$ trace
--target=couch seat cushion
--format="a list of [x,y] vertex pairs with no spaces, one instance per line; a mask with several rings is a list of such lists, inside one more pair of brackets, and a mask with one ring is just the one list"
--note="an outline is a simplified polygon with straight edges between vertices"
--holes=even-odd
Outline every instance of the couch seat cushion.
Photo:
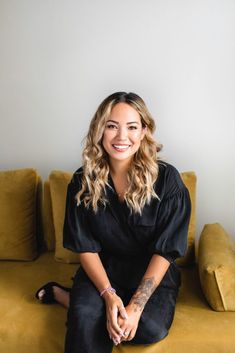
[[34,261],[30,262],[17,262],[1,261],[0,286],[0,352],[13,353],[39,353],[43,352],[58,353],[63,351],[66,317],[66,310],[62,307],[56,304],[50,305],[43,305],[34,297],[35,291],[48,281],[56,281],[66,286],[72,285],[71,277],[75,274],[78,265],[70,265],[58,263],[54,259],[54,253],[49,252],[42,255]]
[[[46,352],[55,353],[63,353],[64,341],[66,329],[66,310],[58,305],[43,305],[33,297],[35,292],[43,283],[53,280],[57,281],[66,286],[70,286],[72,282],[70,278],[74,275],[78,265],[66,264],[55,262],[53,252],[49,252],[42,255],[36,260],[32,262],[19,262],[1,261],[0,286],[1,290],[0,301],[0,352],[15,353],[42,353]],[[114,348],[113,353],[180,353],[184,352],[197,353],[235,353],[235,313],[231,312],[218,313],[210,309],[201,292],[197,268],[183,268],[182,273],[183,282],[178,299],[175,318],[169,334],[163,341],[147,346],[128,346],[121,345]]]

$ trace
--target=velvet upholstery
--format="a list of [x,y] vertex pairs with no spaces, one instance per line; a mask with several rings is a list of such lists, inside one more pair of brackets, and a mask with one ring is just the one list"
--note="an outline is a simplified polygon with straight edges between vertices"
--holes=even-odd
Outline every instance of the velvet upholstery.
[[199,244],[199,270],[202,289],[208,302],[215,311],[235,311],[235,246],[230,237],[220,224],[216,223],[214,224],[210,224],[205,226],[202,232]]
[[37,214],[37,194],[39,179],[37,172],[33,169],[28,168],[24,169],[0,172],[0,260],[21,260],[30,261],[37,257],[37,232],[36,228]]
[[188,237],[188,245],[186,254],[182,257],[176,260],[177,264],[181,266],[186,266],[195,262],[195,248],[194,246],[196,222],[196,174],[193,172],[182,172],[181,175],[182,179],[190,194],[191,204],[191,215],[189,224]]
[[28,352],[33,353],[63,353],[63,344],[65,332],[66,314],[66,310],[58,305],[42,305],[34,296],[35,291],[48,281],[55,280],[66,286],[71,286],[72,282],[71,278],[74,274],[78,265],[69,265],[55,261],[53,252],[45,252],[38,257],[35,261],[28,262],[8,261],[2,261],[0,264],[0,344],[0,353],[24,353]]
[[[46,252],[39,256],[35,261],[29,262],[2,261],[1,266],[0,286],[1,290],[0,303],[0,352],[13,353],[42,353],[46,352],[55,353],[63,353],[64,338],[66,329],[66,310],[58,305],[42,305],[34,297],[35,291],[44,283],[51,280],[55,280],[66,286],[71,286],[71,278],[79,265],[55,262],[53,252]],[[121,345],[113,349],[113,353],[180,353],[184,352],[197,353],[235,353],[235,313],[229,312],[218,313],[212,310],[207,303],[201,291],[197,266],[182,268],[182,282],[176,307],[175,317],[169,335],[163,340],[158,343],[145,346],[128,346]]]
[[50,189],[50,185],[49,181],[45,181],[44,183],[44,187],[43,208],[43,228],[44,238],[46,249],[50,251],[54,251],[55,249],[55,229],[53,221],[52,204]]
[[79,263],[79,255],[63,247],[63,229],[65,210],[66,198],[67,190],[67,186],[71,178],[71,173],[58,171],[52,171],[49,177],[51,197],[52,207],[53,222],[55,231],[55,259],[60,262],[71,263]]

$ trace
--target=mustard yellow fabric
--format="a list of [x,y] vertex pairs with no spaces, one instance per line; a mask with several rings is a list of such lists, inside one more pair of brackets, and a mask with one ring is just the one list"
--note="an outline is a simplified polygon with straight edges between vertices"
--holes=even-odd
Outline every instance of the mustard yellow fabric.
[[66,320],[67,310],[58,305],[42,305],[34,296],[36,290],[49,281],[56,281],[65,286],[71,287],[72,283],[71,277],[76,273],[78,265],[69,265],[55,261],[53,252],[42,253],[35,261],[28,262],[4,261],[0,262],[0,352],[3,353],[63,353],[64,338],[66,327]]
[[[72,174],[68,172],[58,171],[52,171],[49,178],[49,186],[47,181],[44,186],[44,232],[48,250],[53,250],[55,247],[55,238],[56,240],[56,251],[55,256],[56,260],[68,263],[72,263],[79,262],[78,255],[68,250],[63,248],[62,241],[63,226],[67,186],[72,176]],[[183,172],[181,175],[182,179],[189,191],[191,201],[192,209],[189,227],[188,238],[188,248],[185,256],[177,260],[178,265],[185,266],[194,263],[194,250],[195,228],[195,214],[196,206],[195,208],[196,198],[196,176],[194,172]],[[51,213],[53,213],[53,222],[50,217]],[[55,237],[54,234],[53,227],[55,230]]]
[[[54,261],[54,252],[47,252],[39,256],[35,261],[27,262],[1,261],[0,266],[0,319],[0,352],[13,353],[43,353],[47,352],[54,353],[63,353],[64,341],[66,328],[67,310],[58,305],[42,305],[34,297],[34,293],[40,286],[49,281],[56,281],[66,286],[71,286],[72,282],[70,278],[74,275],[79,265],[61,263]],[[208,305],[201,291],[197,267],[182,268],[182,282],[176,307],[175,317],[168,336],[160,342],[146,346],[126,346],[122,345],[114,348],[113,353],[180,353],[184,352],[191,353],[235,353],[235,312],[229,312],[218,313],[212,310]]]
[[43,227],[44,239],[46,247],[46,249],[50,251],[54,251],[55,249],[55,230],[53,221],[52,204],[49,181],[45,181],[44,183],[44,187],[43,208]]
[[37,189],[39,181],[39,177],[36,170],[28,168],[24,169],[0,172],[0,259],[17,260],[23,260],[27,261],[35,259],[37,255],[37,240],[36,231],[37,209]]
[[42,218],[43,210],[43,185],[42,178],[38,175],[37,191],[36,198],[36,230],[37,246],[38,252],[42,252],[40,251],[45,250],[45,246],[43,230],[43,216]]
[[195,244],[196,212],[196,174],[193,172],[182,172],[181,175],[182,179],[190,194],[191,204],[191,214],[189,226],[188,237],[188,247],[185,256],[176,260],[177,264],[181,266],[185,266],[194,263],[195,259]]
[[206,298],[208,302],[215,311],[235,311],[235,246],[229,235],[219,223],[214,224],[209,224],[204,227],[200,238],[199,245],[198,261],[201,285]]
[[71,180],[72,174],[67,172],[56,171],[52,171],[49,177],[50,187],[52,206],[53,220],[55,232],[56,245],[55,246],[55,259],[60,262],[73,263],[79,263],[79,255],[76,253],[66,249],[63,246],[63,228],[65,212],[65,208],[67,191],[67,186],[70,180]]

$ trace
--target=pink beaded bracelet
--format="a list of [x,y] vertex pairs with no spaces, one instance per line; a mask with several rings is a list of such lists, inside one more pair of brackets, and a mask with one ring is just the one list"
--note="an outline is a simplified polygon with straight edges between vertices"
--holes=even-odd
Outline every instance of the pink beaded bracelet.
[[100,292],[100,296],[102,297],[104,293],[108,292],[111,293],[116,293],[116,290],[115,289],[111,287],[108,287],[104,289]]

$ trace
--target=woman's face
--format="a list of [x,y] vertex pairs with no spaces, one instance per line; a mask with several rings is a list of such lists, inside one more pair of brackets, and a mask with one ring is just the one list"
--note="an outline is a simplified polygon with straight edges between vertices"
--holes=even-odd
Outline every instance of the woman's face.
[[142,127],[140,116],[139,114],[133,107],[126,103],[117,103],[113,108],[110,115],[107,120],[105,126],[103,137],[103,146],[105,150],[108,154],[111,162],[119,161],[123,161],[130,162],[133,156],[139,148],[141,141],[144,137],[146,129]]

